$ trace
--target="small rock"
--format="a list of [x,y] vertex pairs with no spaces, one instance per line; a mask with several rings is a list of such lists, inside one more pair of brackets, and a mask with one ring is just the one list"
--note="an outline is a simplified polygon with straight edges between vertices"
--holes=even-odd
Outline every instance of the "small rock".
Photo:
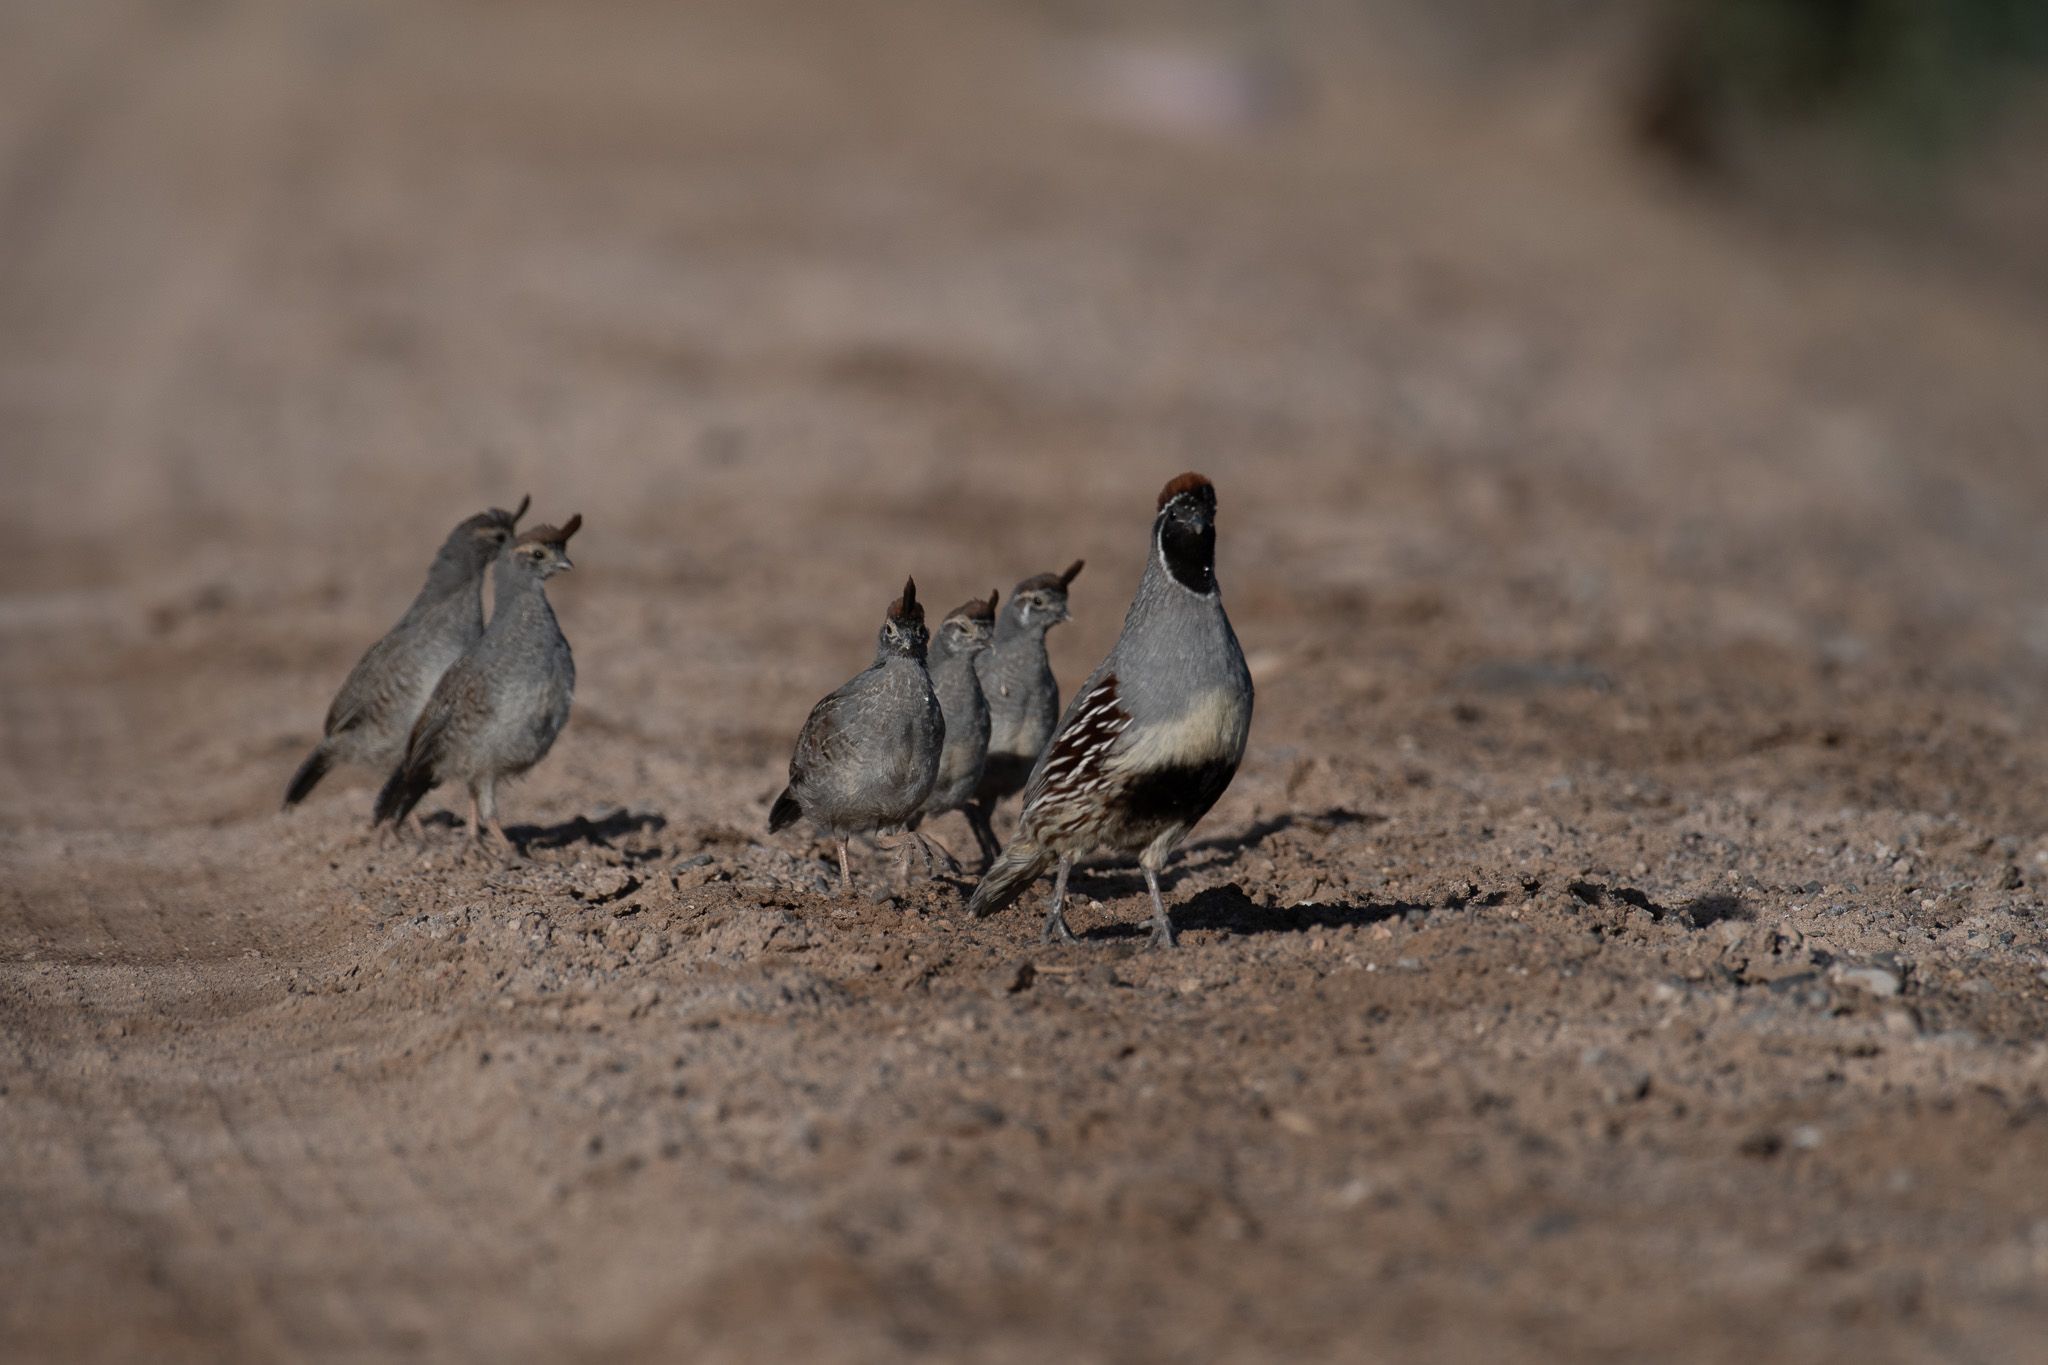
[[1034,964],[1028,960],[1022,960],[997,968],[991,978],[991,993],[996,995],[1017,994],[1029,989],[1034,983],[1038,974]]
[[1830,973],[1839,984],[1863,991],[1879,999],[1898,996],[1902,988],[1901,978],[1894,972],[1877,966],[1838,966]]

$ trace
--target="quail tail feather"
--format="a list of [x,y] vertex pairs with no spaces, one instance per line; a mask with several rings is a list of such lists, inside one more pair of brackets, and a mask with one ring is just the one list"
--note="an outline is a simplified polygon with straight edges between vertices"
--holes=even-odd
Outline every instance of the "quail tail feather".
[[967,911],[970,918],[978,919],[992,915],[1008,907],[1021,897],[1033,882],[1049,868],[1054,860],[1053,855],[1030,840],[1020,831],[994,862],[968,901]]
[[373,813],[373,825],[389,820],[395,824],[409,816],[416,805],[435,784],[436,780],[429,765],[402,762],[392,773],[378,794]]
[[284,797],[283,806],[289,808],[297,804],[310,794],[331,768],[333,760],[324,743],[312,751],[291,779]]

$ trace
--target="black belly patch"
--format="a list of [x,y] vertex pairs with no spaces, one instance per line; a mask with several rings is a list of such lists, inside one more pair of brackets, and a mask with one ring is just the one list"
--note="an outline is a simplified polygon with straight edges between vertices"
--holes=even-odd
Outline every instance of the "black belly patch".
[[1193,825],[1210,809],[1228,787],[1237,766],[1234,761],[1220,759],[1201,764],[1175,765],[1132,776],[1113,799],[1115,813],[1128,828],[1161,828],[1173,825]]

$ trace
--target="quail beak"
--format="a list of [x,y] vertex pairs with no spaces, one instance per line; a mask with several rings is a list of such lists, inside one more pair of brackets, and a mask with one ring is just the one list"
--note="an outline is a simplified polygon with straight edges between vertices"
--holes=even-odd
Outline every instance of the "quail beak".
[[557,571],[568,571],[574,568],[573,562],[564,554],[557,557]]

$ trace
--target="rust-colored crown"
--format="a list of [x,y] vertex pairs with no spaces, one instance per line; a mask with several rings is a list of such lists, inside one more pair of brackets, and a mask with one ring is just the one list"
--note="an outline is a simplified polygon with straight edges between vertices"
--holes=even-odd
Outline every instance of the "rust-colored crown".
[[888,614],[891,619],[922,624],[924,620],[924,613],[921,605],[917,600],[914,579],[907,576],[902,595],[891,604]]
[[1077,560],[1062,573],[1043,573],[1022,581],[1018,586],[1018,591],[1045,590],[1057,590],[1064,593],[1071,583],[1081,572],[1085,564],[1085,560]]
[[987,599],[974,598],[956,608],[949,614],[950,618],[962,618],[986,623],[993,622],[998,598],[998,594],[993,590]]
[[1203,496],[1212,508],[1215,504],[1214,486],[1208,478],[1196,472],[1185,472],[1170,480],[1162,489],[1158,498],[1157,508],[1162,511],[1170,501],[1179,496],[1189,494]]
[[580,514],[575,514],[559,528],[549,525],[540,525],[531,528],[518,537],[517,544],[549,544],[562,547],[580,528],[582,521]]

